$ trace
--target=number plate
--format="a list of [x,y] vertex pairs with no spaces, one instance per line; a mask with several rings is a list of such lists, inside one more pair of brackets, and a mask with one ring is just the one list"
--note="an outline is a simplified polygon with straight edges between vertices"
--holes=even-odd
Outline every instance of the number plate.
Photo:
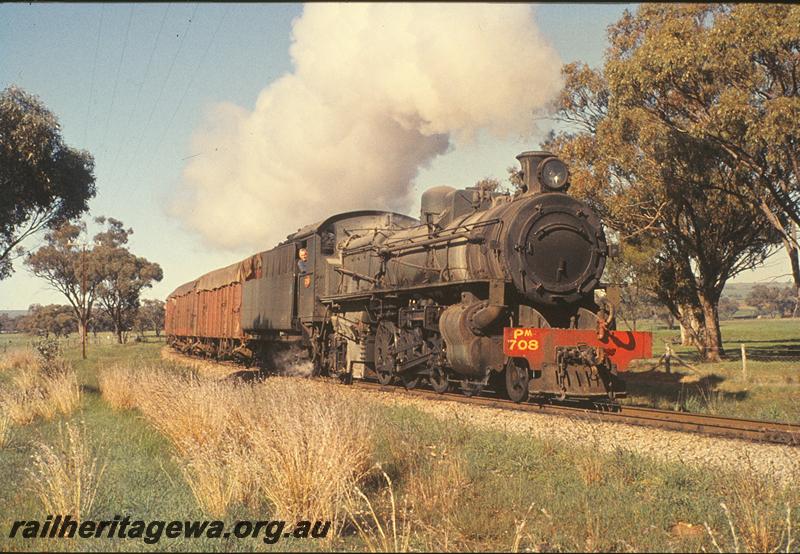
[[554,363],[556,348],[562,346],[575,346],[583,344],[603,349],[607,355],[619,370],[625,370],[632,360],[652,357],[652,334],[648,332],[610,331],[603,340],[598,339],[597,330],[589,329],[529,328],[518,328],[506,327],[504,331],[504,352],[507,356],[526,358],[533,368],[539,366],[543,363]]

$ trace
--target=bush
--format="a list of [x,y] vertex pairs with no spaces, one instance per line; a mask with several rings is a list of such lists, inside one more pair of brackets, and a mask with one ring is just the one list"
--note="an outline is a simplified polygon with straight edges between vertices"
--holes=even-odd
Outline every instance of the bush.
[[39,367],[42,372],[49,375],[55,375],[64,372],[68,367],[63,359],[60,345],[57,339],[45,338],[36,343],[36,349],[40,357],[40,362]]

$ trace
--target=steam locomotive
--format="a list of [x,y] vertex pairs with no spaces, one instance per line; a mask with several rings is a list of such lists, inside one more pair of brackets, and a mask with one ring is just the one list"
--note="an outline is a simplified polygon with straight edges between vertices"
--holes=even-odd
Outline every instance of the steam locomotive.
[[[279,245],[178,287],[167,299],[165,329],[170,345],[184,353],[262,363],[287,346],[298,348],[312,361],[314,374],[337,376],[344,380],[373,379],[385,385],[396,383],[412,388],[424,382],[440,393],[456,388],[471,396],[488,387],[518,402],[535,395],[542,397],[613,398],[624,394],[624,383],[618,376],[633,359],[651,357],[652,338],[649,333],[615,331],[613,303],[596,299],[609,249],[599,217],[585,204],[567,194],[570,179],[566,164],[548,152],[533,151],[520,154],[522,184],[514,194],[480,186],[461,189],[434,186],[422,195],[419,219],[392,212],[365,210],[337,214],[298,230]],[[308,252],[308,260],[298,264],[301,248]]]

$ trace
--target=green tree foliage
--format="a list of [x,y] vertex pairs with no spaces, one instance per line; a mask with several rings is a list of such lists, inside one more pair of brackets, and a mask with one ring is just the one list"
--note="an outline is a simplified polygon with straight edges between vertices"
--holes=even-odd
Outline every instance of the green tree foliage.
[[88,327],[96,338],[99,332],[113,332],[115,329],[114,324],[110,317],[104,310],[100,309],[101,310],[94,310]]
[[51,304],[44,306],[35,304],[30,306],[28,314],[22,317],[17,326],[19,330],[28,333],[49,338],[51,334],[57,337],[65,337],[72,333],[77,331],[77,326],[74,313],[72,306]]
[[635,331],[637,330],[637,322],[642,319],[654,317],[659,304],[655,295],[651,292],[652,286],[649,282],[650,277],[646,270],[649,261],[655,253],[644,248],[633,248],[628,244],[622,243],[618,257],[609,259],[607,263],[603,278],[609,283],[620,286],[620,304],[617,317]]
[[739,305],[736,301],[731,298],[727,296],[723,296],[720,300],[719,305],[719,313],[721,319],[731,319],[737,313],[739,309]]
[[21,318],[21,316],[16,317],[12,317],[5,313],[1,313],[0,316],[0,332],[7,333],[13,333],[17,331],[17,324]]
[[[571,163],[573,191],[583,197],[599,211],[624,245],[656,252],[642,261],[637,273],[688,332],[704,359],[717,360],[722,352],[718,304],[726,280],[763,262],[771,247],[784,238],[770,213],[785,223],[790,215],[781,211],[782,200],[767,193],[759,173],[733,161],[728,146],[701,131],[706,125],[693,125],[687,113],[698,115],[705,110],[714,110],[725,89],[709,85],[707,60],[713,59],[714,68],[726,60],[707,45],[722,17],[730,17],[739,7],[718,9],[709,6],[644,4],[635,14],[627,13],[610,30],[611,43],[602,72],[577,63],[564,66],[565,87],[558,101],[558,117],[570,125],[570,131],[551,136],[546,145]],[[785,131],[792,135],[797,126],[786,125]]]
[[102,266],[82,239],[86,231],[86,226],[83,222],[76,224],[66,223],[46,233],[44,246],[26,256],[25,263],[32,274],[45,280],[50,286],[64,295],[73,310],[81,336],[85,337],[99,287],[104,278]]
[[755,308],[758,315],[765,315],[782,317],[792,315],[796,302],[796,298],[793,291],[790,287],[770,286],[762,284],[757,284],[750,291],[747,298],[747,304]]
[[653,308],[653,318],[661,322],[670,330],[675,329],[676,319],[673,313],[668,309],[660,303],[656,303]]
[[790,260],[796,296],[800,297],[800,269],[797,229],[800,224],[800,103],[800,8],[789,4],[690,4],[680,5],[646,4],[634,15],[627,13],[611,30],[612,46],[606,68],[606,76],[618,102],[624,106],[639,109],[680,135],[690,137],[714,154],[708,162],[726,168],[748,191],[747,199],[763,212],[782,240]]
[[97,302],[110,317],[119,341],[124,341],[125,333],[132,328],[133,318],[139,305],[139,293],[163,276],[160,266],[132,254],[125,245],[132,230],[124,228],[122,222],[112,218],[106,219],[102,217],[95,219],[99,224],[106,224],[106,229],[95,235],[91,245],[81,240],[87,230],[84,223],[75,224],[67,223],[47,233],[42,247],[27,256],[25,262],[31,272],[46,281],[65,296],[72,307],[82,336],[86,334]]
[[12,274],[12,262],[22,250],[18,246],[26,238],[43,229],[52,229],[86,211],[88,202],[95,194],[94,161],[90,154],[70,148],[64,144],[57,119],[36,97],[12,86],[0,92],[0,204],[0,280]]
[[132,229],[125,229],[122,222],[113,218],[96,218],[97,223],[106,224],[106,230],[95,235],[95,245],[93,253],[102,268],[102,280],[98,288],[98,299],[103,309],[110,317],[119,343],[126,342],[127,334],[134,326],[134,320],[140,305],[140,295],[143,290],[152,286],[153,281],[160,281],[163,277],[162,269],[158,264],[132,254],[126,246],[129,236],[134,233]]
[[165,319],[165,302],[158,299],[143,299],[135,318],[136,328],[140,336],[144,336],[145,332],[153,330],[158,338],[164,327]]

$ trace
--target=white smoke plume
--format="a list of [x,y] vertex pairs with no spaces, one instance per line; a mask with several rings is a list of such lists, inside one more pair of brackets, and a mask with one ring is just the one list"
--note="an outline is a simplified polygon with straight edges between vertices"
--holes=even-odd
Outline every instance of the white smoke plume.
[[299,348],[290,348],[286,350],[273,349],[269,354],[269,360],[267,364],[267,369],[283,376],[308,377],[312,376],[314,367],[306,352]]
[[197,230],[214,245],[231,248],[267,249],[299,227],[337,212],[364,208],[408,211],[413,182],[419,170],[454,145],[486,132],[498,138],[525,136],[532,131],[534,113],[541,111],[560,89],[560,60],[555,50],[544,41],[535,25],[532,6],[520,5],[388,4],[309,4],[294,23],[291,53],[294,70],[263,89],[253,111],[227,103],[214,106],[192,140],[192,151],[200,153],[184,168],[182,196],[175,209],[188,226]]

